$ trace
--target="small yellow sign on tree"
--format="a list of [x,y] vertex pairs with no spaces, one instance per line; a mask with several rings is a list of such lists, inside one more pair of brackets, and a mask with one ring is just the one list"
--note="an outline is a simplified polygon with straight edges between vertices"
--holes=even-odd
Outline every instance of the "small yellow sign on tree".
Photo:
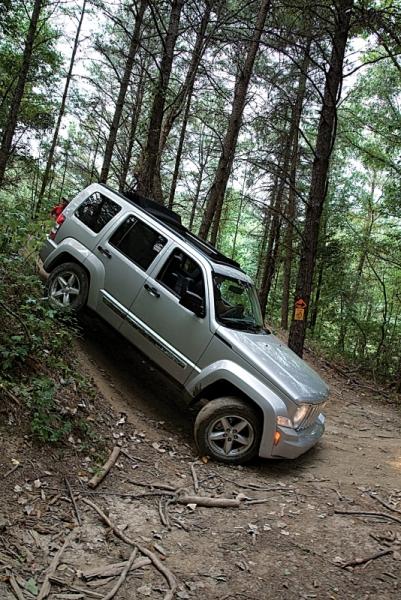
[[305,310],[307,306],[306,302],[302,299],[300,297],[295,303],[294,321],[303,321],[305,317]]

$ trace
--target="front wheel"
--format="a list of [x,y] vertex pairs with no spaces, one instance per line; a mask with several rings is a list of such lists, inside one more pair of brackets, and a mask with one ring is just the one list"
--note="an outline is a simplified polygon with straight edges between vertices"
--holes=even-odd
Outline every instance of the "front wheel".
[[262,422],[256,411],[248,404],[242,400],[234,397],[217,398],[211,401],[201,409],[196,418],[194,429],[195,440],[201,455],[207,455],[219,461],[232,464],[242,464],[253,458],[258,452],[262,428]]
[[78,263],[64,263],[55,268],[50,275],[46,286],[48,298],[51,305],[56,308],[78,312],[82,310],[86,304],[88,294],[89,282],[86,271]]

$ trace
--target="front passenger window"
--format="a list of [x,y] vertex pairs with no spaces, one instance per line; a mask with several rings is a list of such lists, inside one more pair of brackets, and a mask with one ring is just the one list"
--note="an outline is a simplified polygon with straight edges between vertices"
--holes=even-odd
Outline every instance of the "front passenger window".
[[180,250],[176,249],[170,256],[166,263],[157,276],[157,280],[167,288],[180,299],[185,292],[191,292],[198,295],[204,300],[205,296],[203,275],[200,266],[190,257]]

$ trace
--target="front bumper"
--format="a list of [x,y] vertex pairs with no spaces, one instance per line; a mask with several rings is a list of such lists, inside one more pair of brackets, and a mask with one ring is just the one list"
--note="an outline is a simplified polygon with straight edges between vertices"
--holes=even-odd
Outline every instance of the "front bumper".
[[296,458],[306,452],[316,444],[322,436],[325,430],[325,417],[321,412],[312,425],[306,429],[298,430],[290,428],[277,426],[277,431],[281,432],[281,438],[277,445],[273,446],[272,453],[272,457],[277,458],[284,458],[291,459]]

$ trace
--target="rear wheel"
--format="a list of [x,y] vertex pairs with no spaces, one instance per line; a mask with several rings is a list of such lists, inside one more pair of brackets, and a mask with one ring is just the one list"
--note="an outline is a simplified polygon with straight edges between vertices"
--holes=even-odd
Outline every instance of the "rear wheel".
[[86,304],[88,294],[89,282],[86,271],[78,263],[64,263],[55,268],[50,275],[46,286],[48,298],[51,305],[56,308],[78,312],[82,310]]
[[258,452],[262,428],[261,420],[256,411],[243,400],[233,397],[226,397],[213,400],[201,409],[196,418],[194,432],[197,445],[201,455],[207,455],[219,461],[234,464],[242,464],[253,458]]

